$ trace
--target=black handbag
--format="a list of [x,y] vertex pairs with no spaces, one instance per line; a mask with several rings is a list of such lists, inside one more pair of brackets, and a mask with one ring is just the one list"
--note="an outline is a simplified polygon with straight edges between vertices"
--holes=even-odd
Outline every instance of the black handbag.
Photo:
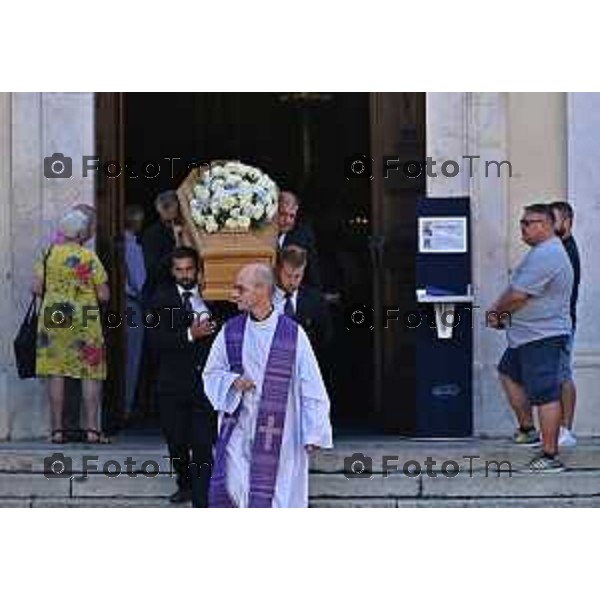
[[26,314],[14,341],[14,351],[17,369],[19,378],[23,379],[34,378],[36,375],[36,354],[37,336],[38,314],[36,304],[36,296],[33,295]]
[[[27,379],[36,377],[36,359],[37,339],[38,313],[36,303],[36,297],[34,293],[23,321],[15,338],[13,343],[16,365],[19,378],[23,379]],[[44,260],[44,275],[42,295],[42,300],[46,290],[46,264],[52,248],[50,248],[46,254]]]

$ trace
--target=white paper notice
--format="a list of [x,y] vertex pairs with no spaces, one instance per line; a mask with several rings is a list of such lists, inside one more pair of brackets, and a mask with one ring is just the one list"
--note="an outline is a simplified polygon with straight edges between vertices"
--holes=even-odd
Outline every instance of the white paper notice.
[[466,217],[420,217],[418,221],[419,227],[419,252],[424,253],[463,253],[467,252],[467,221]]

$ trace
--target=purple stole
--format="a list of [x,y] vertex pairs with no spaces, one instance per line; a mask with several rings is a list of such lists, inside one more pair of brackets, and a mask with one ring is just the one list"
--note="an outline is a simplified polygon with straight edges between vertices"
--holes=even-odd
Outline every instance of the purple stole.
[[[250,466],[250,486],[248,502],[249,507],[271,507],[275,488],[288,400],[289,388],[295,363],[298,328],[296,322],[289,318],[281,315],[278,320],[269,352],[258,412]],[[223,414],[219,436],[216,446],[215,459],[209,490],[209,507],[232,508],[236,507],[227,490],[226,449],[233,431],[237,424],[242,404],[242,401],[233,414]],[[242,351],[247,315],[240,315],[226,322],[224,333],[228,360],[231,372],[243,374]]]

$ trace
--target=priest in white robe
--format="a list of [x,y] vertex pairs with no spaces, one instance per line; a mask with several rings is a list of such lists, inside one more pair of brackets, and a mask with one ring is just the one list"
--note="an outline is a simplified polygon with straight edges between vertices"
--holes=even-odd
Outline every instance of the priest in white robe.
[[329,414],[330,403],[313,350],[303,328],[273,309],[272,298],[274,283],[272,270],[265,265],[254,264],[244,267],[238,274],[234,288],[234,299],[244,314],[227,322],[214,342],[203,373],[205,393],[220,416],[220,429],[208,505],[218,507],[306,507],[308,503],[308,483],[309,455],[323,448],[332,448],[332,433]]

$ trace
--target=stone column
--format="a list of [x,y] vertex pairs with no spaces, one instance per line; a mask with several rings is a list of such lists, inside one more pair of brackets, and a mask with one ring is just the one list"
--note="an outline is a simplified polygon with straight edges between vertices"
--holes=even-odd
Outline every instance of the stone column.
[[3,315],[0,326],[0,439],[5,439],[8,433],[10,420],[8,405],[9,386],[7,379],[7,374],[11,359],[11,333],[13,337],[12,295],[11,251],[10,247],[11,233],[11,106],[11,94],[2,92],[0,96],[0,309]]
[[600,304],[600,269],[596,266],[600,255],[600,237],[597,232],[600,219],[600,143],[600,93],[568,93],[567,98],[568,130],[568,198],[575,210],[575,221],[574,234],[580,249],[582,273],[578,310],[578,326],[575,342],[575,376],[578,394],[578,400],[575,417],[575,430],[579,435],[600,435],[600,405],[597,400],[600,387],[600,323],[595,312]]
[[[427,190],[429,196],[467,196],[471,197],[473,277],[475,300],[473,318],[474,353],[473,388],[474,434],[486,434],[507,430],[510,414],[501,394],[494,366],[504,344],[504,336],[485,327],[484,310],[506,283],[508,262],[506,217],[508,212],[508,175],[503,166],[499,178],[493,166],[486,172],[485,161],[502,161],[507,159],[507,94],[495,93],[429,93],[427,97],[427,154],[438,162],[437,167],[438,177],[428,179]],[[455,178],[443,177],[439,170],[444,159],[458,162],[461,170]],[[469,160],[467,156],[477,157]]]
[[486,326],[485,312],[507,284],[509,260],[509,199],[510,167],[504,161],[510,160],[508,141],[508,93],[471,93],[468,114],[468,140],[469,154],[479,157],[470,182],[470,193],[472,201],[472,228],[474,290],[476,299],[474,317],[474,427],[476,432],[483,436],[505,434],[512,430],[512,416],[499,384],[496,367],[499,358],[505,347],[505,335]]

